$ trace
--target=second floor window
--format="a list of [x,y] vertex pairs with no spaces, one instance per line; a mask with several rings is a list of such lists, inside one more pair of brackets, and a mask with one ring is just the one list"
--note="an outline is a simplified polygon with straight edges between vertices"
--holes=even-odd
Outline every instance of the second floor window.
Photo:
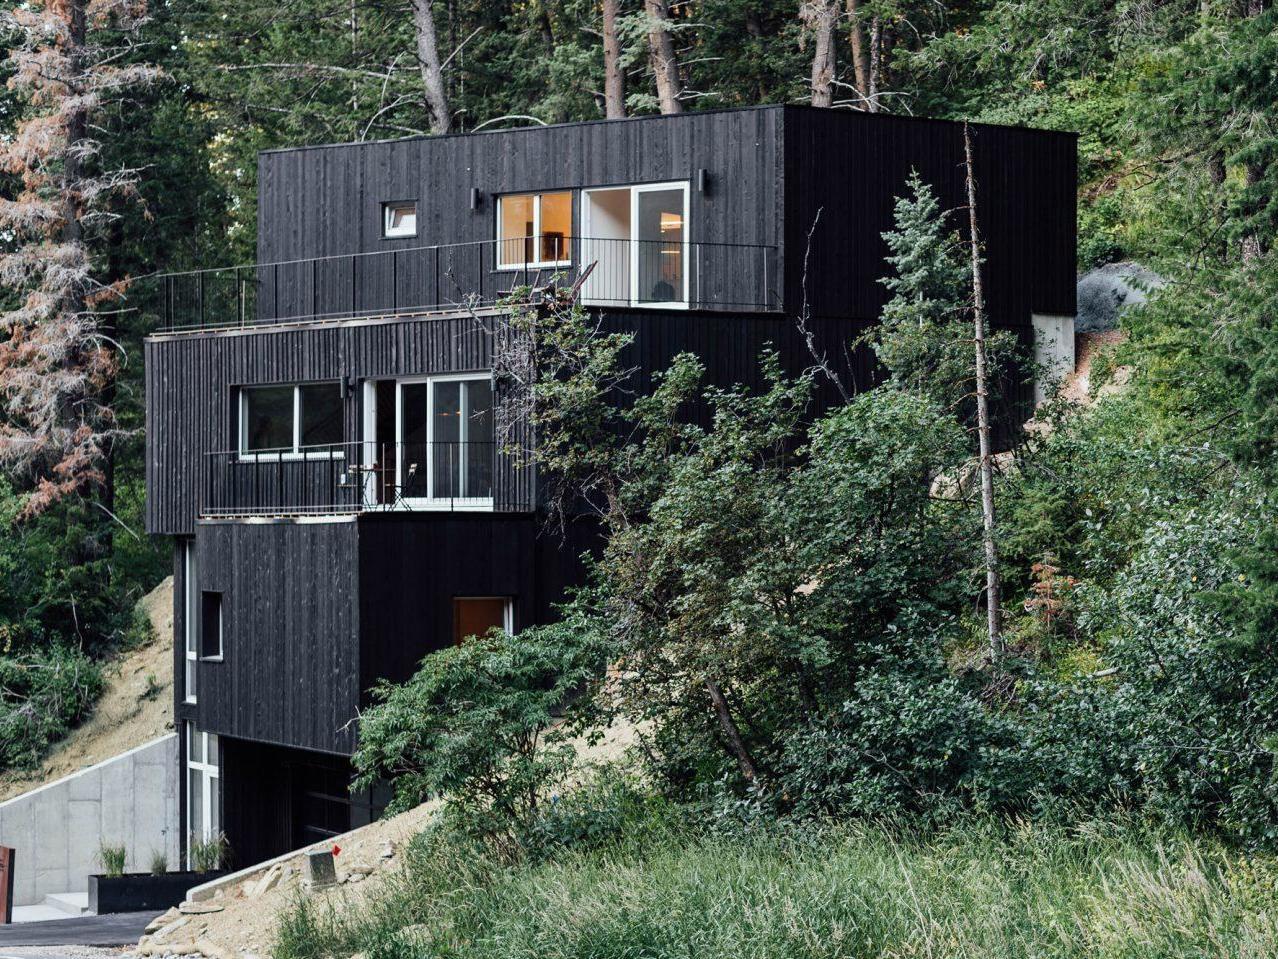
[[335,382],[241,388],[240,393],[240,416],[239,449],[241,454],[257,458],[263,455],[297,456],[316,454],[321,456],[340,455],[343,432],[343,405],[339,387]]
[[498,229],[498,268],[544,267],[568,264],[571,258],[572,220],[572,195],[568,192],[499,196],[497,213]]

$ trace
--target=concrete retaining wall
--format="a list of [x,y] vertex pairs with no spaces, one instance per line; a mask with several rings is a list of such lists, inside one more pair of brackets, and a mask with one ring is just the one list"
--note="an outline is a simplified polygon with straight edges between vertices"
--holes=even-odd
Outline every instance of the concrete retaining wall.
[[172,733],[0,804],[0,844],[16,848],[15,905],[39,904],[47,893],[86,891],[88,874],[101,871],[97,858],[100,844],[126,846],[128,871],[148,871],[154,851],[164,850],[170,870],[179,865],[179,737]]

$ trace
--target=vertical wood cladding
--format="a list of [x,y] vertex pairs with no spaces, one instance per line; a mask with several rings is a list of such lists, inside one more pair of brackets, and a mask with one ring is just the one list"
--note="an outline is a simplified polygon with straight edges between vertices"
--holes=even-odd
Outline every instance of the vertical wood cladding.
[[[463,316],[409,319],[386,323],[361,322],[323,327],[165,337],[148,340],[144,348],[147,393],[146,466],[147,489],[146,520],[149,533],[191,533],[201,500],[209,488],[209,453],[234,449],[237,442],[236,388],[247,385],[362,379],[436,373],[484,372],[491,367],[489,337],[472,317]],[[343,434],[348,441],[362,440],[361,415],[362,390],[358,386],[346,395]],[[499,472],[508,485],[532,484],[530,470]],[[314,481],[327,485],[332,472],[315,464]],[[511,502],[528,499],[522,489],[500,491]]]
[[[879,280],[885,273],[887,248],[881,234],[892,229],[894,199],[907,193],[907,179],[913,169],[934,189],[955,230],[966,235],[963,127],[958,123],[846,111],[785,108],[785,298],[791,313],[803,304],[804,253],[812,230],[811,255],[807,265],[807,303],[815,316],[847,316],[870,320],[878,316],[888,294]],[[972,124],[980,226],[985,256],[984,276],[990,317],[998,327],[1029,326],[1032,312],[1074,315],[1076,276],[1076,139],[1074,134]]]
[[198,704],[187,708],[199,729],[225,736],[335,754],[349,754],[355,745],[355,718],[379,678],[402,681],[412,675],[423,656],[452,643],[454,597],[500,596],[514,600],[516,628],[549,620],[567,585],[580,579],[580,553],[592,545],[592,527],[578,523],[563,540],[538,531],[536,518],[482,514],[368,514],[356,519],[319,522],[202,521],[196,531],[200,590],[222,593],[223,651],[221,661],[200,659],[197,672]]
[[[493,239],[496,234],[496,198],[499,194],[668,181],[690,181],[691,242],[780,243],[781,205],[782,108],[765,108],[579,124],[263,152],[259,160],[258,260],[262,263]],[[417,200],[417,237],[390,239],[382,238],[382,204],[388,200]],[[703,194],[694,189],[698,169],[707,169],[710,188]],[[471,210],[471,188],[481,192],[480,206]]]
[[200,589],[223,593],[223,661],[202,660],[198,663],[196,722],[203,731],[333,753],[350,753],[356,733],[349,721],[356,716],[359,700],[358,529],[353,521],[306,523],[210,522],[198,524],[196,536]]

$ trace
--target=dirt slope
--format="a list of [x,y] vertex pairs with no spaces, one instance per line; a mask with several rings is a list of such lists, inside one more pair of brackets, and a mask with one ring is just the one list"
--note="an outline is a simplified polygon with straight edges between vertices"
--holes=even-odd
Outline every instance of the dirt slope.
[[106,688],[92,715],[52,752],[36,771],[8,771],[0,774],[0,802],[141,745],[172,730],[172,693],[173,582],[170,576],[140,601],[152,624],[152,638],[146,645],[130,651],[105,667]]

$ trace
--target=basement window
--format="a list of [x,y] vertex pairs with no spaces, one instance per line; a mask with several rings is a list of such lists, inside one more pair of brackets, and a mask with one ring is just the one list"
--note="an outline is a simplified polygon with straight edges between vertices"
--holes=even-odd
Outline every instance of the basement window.
[[339,383],[321,383],[240,388],[239,454],[241,459],[258,461],[282,458],[337,458],[342,456],[343,418],[344,405]]
[[511,597],[455,597],[453,602],[454,606],[454,644],[459,645],[469,639],[486,635],[494,628],[500,629],[509,634],[513,634],[513,601]]
[[200,652],[202,659],[221,660],[223,655],[223,639],[224,633],[222,599],[222,592],[203,591],[201,595]]
[[567,192],[499,196],[497,206],[498,236],[498,269],[521,269],[527,267],[550,267],[567,265],[571,262],[572,218],[572,194]]
[[388,238],[412,237],[417,235],[417,209],[415,200],[383,203],[383,237]]

